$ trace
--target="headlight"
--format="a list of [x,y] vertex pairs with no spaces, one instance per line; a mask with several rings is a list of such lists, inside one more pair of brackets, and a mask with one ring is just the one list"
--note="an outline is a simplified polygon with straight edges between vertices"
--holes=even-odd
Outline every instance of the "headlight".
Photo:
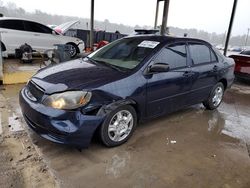
[[43,102],[44,105],[52,107],[58,109],[75,109],[82,106],[86,105],[90,100],[92,95],[91,92],[77,91],[69,91],[65,92],[56,94],[53,94],[47,97]]

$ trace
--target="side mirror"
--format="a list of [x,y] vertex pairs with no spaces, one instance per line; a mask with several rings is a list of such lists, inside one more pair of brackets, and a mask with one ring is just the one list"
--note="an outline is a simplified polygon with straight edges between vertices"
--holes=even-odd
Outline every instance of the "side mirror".
[[164,63],[156,63],[152,65],[148,68],[148,73],[157,73],[164,72],[168,72],[170,68],[169,65],[170,64]]

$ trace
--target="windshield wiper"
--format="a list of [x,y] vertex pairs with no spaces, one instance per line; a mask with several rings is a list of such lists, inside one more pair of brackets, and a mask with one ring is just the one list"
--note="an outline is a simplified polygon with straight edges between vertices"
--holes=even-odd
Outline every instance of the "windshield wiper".
[[116,66],[107,62],[99,60],[96,60],[90,57],[87,56],[85,57],[81,60],[85,60],[83,59],[86,58],[92,62],[92,63],[97,64],[104,64],[104,65],[114,69],[121,72],[125,72],[129,70],[128,69]]
[[103,64],[109,67],[122,72],[126,72],[128,69],[117,66],[116,66],[105,61],[97,60],[91,59],[94,60],[96,62],[101,63],[99,64]]

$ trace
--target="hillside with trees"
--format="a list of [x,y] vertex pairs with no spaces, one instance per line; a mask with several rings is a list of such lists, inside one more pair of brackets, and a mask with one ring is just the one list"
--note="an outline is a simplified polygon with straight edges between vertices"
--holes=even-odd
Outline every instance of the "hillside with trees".
[[[22,8],[18,7],[13,3],[9,3],[5,4],[0,0],[0,13],[7,17],[15,17],[24,18],[36,21],[47,25],[51,24],[56,25],[62,24],[62,23],[74,20],[80,20],[80,24],[78,24],[77,28],[82,29],[89,29],[90,25],[89,24],[89,18],[85,18],[75,17],[60,15],[53,15],[37,10],[33,12],[27,12]],[[170,33],[174,35],[183,36],[186,32],[189,37],[193,37],[203,39],[215,45],[224,44],[225,40],[226,33],[219,34],[214,32],[213,33],[209,33],[205,31],[195,29],[186,29],[175,27],[170,27]],[[122,24],[111,23],[106,19],[102,21],[95,20],[95,30],[104,30],[109,32],[113,32],[118,31],[123,34],[132,34],[135,28],[147,28],[149,29],[153,27],[149,26],[140,26],[139,24],[133,27],[133,26],[124,25]],[[237,36],[233,36],[230,41],[230,46],[245,46],[246,34]],[[248,47],[250,44],[250,39],[247,45]]]

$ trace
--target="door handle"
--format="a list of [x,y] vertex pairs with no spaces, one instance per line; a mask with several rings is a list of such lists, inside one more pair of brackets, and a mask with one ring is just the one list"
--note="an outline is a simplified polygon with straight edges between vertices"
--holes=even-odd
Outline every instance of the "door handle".
[[218,71],[218,67],[219,66],[215,65],[212,70],[212,72],[217,72]]
[[189,71],[185,71],[183,75],[185,77],[190,77],[195,74],[193,73],[195,72]]
[[34,36],[40,36],[40,34],[34,34]]

